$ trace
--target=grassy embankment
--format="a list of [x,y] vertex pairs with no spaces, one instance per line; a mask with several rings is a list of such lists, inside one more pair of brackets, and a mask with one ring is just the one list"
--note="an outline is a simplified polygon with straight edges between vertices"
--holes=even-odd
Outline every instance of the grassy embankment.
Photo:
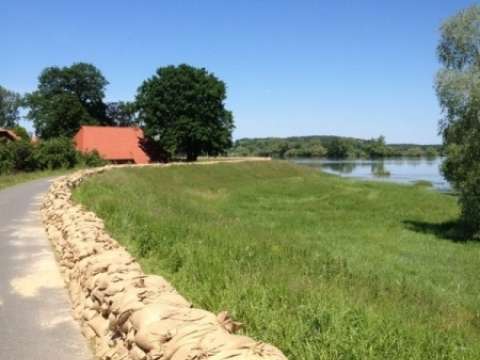
[[25,182],[51,176],[58,176],[63,175],[71,170],[60,169],[62,170],[50,170],[30,172],[23,172],[15,174],[7,175],[0,175],[0,190],[8,187],[13,186]]
[[90,179],[76,191],[75,198],[106,220],[108,230],[139,259],[146,272],[164,275],[187,297],[198,306],[217,312],[224,309],[231,311],[236,319],[245,322],[247,334],[277,345],[292,359],[478,359],[480,352],[480,283],[478,279],[480,244],[455,242],[449,223],[457,217],[458,211],[454,197],[421,187],[347,180],[286,163],[272,162],[116,170]]

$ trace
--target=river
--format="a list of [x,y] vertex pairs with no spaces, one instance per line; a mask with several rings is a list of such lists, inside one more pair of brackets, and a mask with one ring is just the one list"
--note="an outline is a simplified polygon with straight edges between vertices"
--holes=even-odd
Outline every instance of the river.
[[450,185],[446,180],[441,173],[440,168],[442,162],[441,158],[428,159],[422,158],[399,158],[372,160],[333,160],[321,159],[304,158],[300,159],[291,159],[295,163],[320,169],[326,172],[342,176],[367,180],[372,180],[387,181],[403,183],[414,183],[418,181],[429,181],[435,189],[442,191],[446,191],[450,190]]

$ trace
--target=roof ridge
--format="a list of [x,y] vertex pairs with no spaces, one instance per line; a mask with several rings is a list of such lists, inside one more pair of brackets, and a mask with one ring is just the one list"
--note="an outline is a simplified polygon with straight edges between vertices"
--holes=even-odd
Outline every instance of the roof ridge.
[[106,125],[108,126],[98,125],[81,125],[81,128],[105,128],[124,129],[141,129],[140,127],[136,126],[114,126]]

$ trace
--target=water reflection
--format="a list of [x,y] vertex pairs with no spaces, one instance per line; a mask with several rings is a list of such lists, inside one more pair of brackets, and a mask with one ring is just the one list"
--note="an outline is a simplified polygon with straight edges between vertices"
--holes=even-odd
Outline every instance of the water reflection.
[[440,172],[441,158],[394,158],[394,159],[372,160],[336,160],[314,159],[292,159],[296,163],[320,169],[327,172],[349,177],[364,179],[373,179],[406,183],[413,183],[419,181],[428,181],[436,188],[442,190],[447,190],[451,188]]
[[[351,174],[357,165],[355,164],[356,163],[344,161],[346,162],[342,162],[338,162],[326,163],[321,166],[325,168],[332,171],[333,172],[337,172],[343,174]],[[309,162],[307,165],[312,166]],[[316,163],[315,165],[312,167],[315,167]]]
[[380,162],[372,162],[371,167],[371,172],[373,176],[378,177],[388,177],[390,176],[390,172],[387,170],[383,161],[378,161]]

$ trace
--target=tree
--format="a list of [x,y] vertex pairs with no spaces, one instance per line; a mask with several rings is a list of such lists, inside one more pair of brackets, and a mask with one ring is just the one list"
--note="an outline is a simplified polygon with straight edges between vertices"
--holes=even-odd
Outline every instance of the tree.
[[111,123],[117,126],[129,126],[138,125],[138,121],[136,118],[136,111],[134,103],[118,101],[120,102],[111,102],[107,104],[106,109],[106,115]]
[[37,135],[45,139],[61,136],[72,137],[83,124],[96,124],[107,125],[111,123],[106,115],[106,106],[103,100],[105,96],[105,89],[108,83],[100,71],[94,65],[83,63],[76,63],[69,67],[50,67],[43,70],[40,76],[37,90],[26,96],[26,104],[30,109],[28,116],[34,123]]
[[441,28],[441,39],[438,48],[438,56],[444,67],[438,72],[436,82],[436,90],[444,115],[440,122],[440,130],[442,134],[445,148],[446,159],[443,166],[443,171],[446,177],[452,184],[459,194],[459,201],[462,209],[461,217],[467,229],[478,237],[480,233],[480,164],[478,160],[480,156],[480,6],[473,6],[460,12],[446,21]]
[[388,153],[388,149],[385,142],[385,136],[381,136],[376,139],[372,139],[367,142],[366,147],[366,152],[369,158],[380,158],[385,157]]
[[18,111],[21,105],[21,97],[20,95],[5,88],[0,85],[0,127],[7,128],[11,128],[15,127],[18,123],[19,115]]
[[353,155],[354,150],[352,142],[347,139],[339,138],[334,138],[330,143],[327,148],[327,157],[332,158],[342,159],[350,157]]
[[159,68],[154,76],[143,82],[138,91],[136,98],[139,119],[145,126],[145,134],[153,139],[171,156],[182,154],[186,155],[188,161],[194,161],[201,154],[217,155],[222,153],[231,146],[231,134],[234,127],[232,113],[225,109],[226,89],[224,82],[205,70],[182,64],[183,65]]
[[313,157],[319,158],[324,157],[327,155],[327,150],[322,144],[318,143],[312,145],[309,150],[310,150],[310,156]]

